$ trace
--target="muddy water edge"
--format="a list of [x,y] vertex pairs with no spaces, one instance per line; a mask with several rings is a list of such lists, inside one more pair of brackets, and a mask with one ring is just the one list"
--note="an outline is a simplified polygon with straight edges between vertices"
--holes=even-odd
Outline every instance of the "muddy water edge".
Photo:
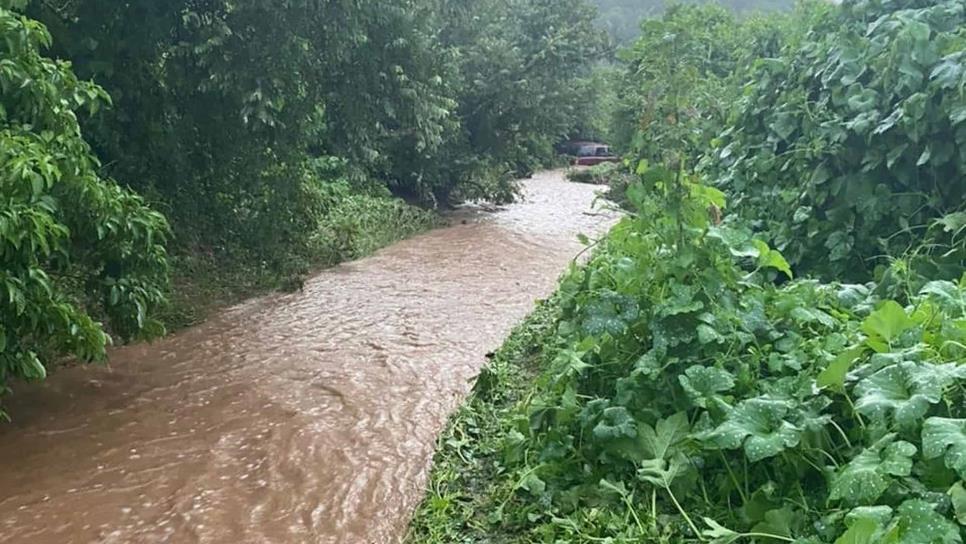
[[525,201],[493,213],[467,213],[464,221],[394,245],[369,258],[326,270],[307,282],[302,293],[261,298],[227,310],[202,325],[151,344],[116,348],[107,367],[76,367],[59,372],[43,385],[20,386],[5,405],[14,423],[0,425],[0,543],[300,542],[383,544],[398,542],[422,494],[436,438],[450,413],[468,391],[485,358],[539,299],[551,293],[559,274],[580,249],[576,234],[599,235],[614,221],[614,215],[591,209],[597,187],[568,183],[557,170],[524,181]]

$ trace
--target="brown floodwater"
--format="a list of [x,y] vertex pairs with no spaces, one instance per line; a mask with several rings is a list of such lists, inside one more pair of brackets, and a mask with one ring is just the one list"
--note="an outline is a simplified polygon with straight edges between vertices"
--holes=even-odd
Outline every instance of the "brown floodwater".
[[263,297],[226,310],[204,324],[150,344],[113,349],[109,367],[75,367],[58,372],[42,385],[19,386],[5,406],[15,420],[0,426],[0,542],[48,543],[261,542],[398,543],[423,492],[436,438],[449,415],[469,389],[488,352],[497,348],[512,326],[527,314],[536,299],[549,295],[559,274],[580,249],[576,234],[602,234],[615,216],[591,208],[596,187],[564,182],[560,172],[544,172],[525,182],[525,201],[494,212],[462,212],[452,225],[399,243],[368,258],[323,271],[305,284],[304,292]]

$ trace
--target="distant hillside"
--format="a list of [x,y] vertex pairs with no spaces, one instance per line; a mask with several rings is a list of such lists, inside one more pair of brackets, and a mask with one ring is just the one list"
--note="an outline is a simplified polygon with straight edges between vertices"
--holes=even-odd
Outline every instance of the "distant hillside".
[[[599,24],[609,32],[616,42],[625,43],[634,39],[639,34],[639,23],[642,18],[660,15],[669,2],[665,0],[590,0],[593,4],[597,6],[599,11]],[[795,0],[719,0],[719,3],[734,10],[739,13],[774,10],[787,10],[792,8]],[[710,1],[708,0],[690,0],[695,3]]]

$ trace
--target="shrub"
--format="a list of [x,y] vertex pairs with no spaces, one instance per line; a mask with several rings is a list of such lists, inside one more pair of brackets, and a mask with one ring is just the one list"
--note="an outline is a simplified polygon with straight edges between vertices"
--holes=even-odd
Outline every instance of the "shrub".
[[499,519],[504,531],[546,541],[680,542],[696,538],[710,541],[871,542],[878,538],[900,542],[962,542],[957,517],[966,513],[961,482],[966,470],[957,460],[966,454],[963,367],[957,363],[966,353],[959,327],[966,319],[966,282],[936,281],[906,295],[907,304],[888,299],[873,285],[824,284],[805,279],[774,285],[776,277],[790,278],[790,268],[780,254],[733,224],[714,225],[706,207],[724,205],[721,194],[676,173],[651,169],[627,192],[638,213],[618,225],[586,267],[574,269],[560,284],[562,315],[555,338],[546,342],[552,360],[508,421],[501,460],[506,480],[515,483]]
[[102,359],[110,338],[90,312],[108,317],[111,330],[123,338],[150,337],[164,332],[160,324],[150,318],[151,309],[161,303],[167,268],[164,244],[169,230],[163,217],[147,208],[141,198],[98,175],[99,163],[82,137],[76,118],[81,111],[95,111],[109,100],[100,87],[78,81],[67,64],[45,58],[40,51],[50,45],[50,36],[41,24],[12,12],[8,1],[0,4],[0,112],[0,285],[0,393],[12,379],[43,379],[48,365],[59,356],[69,354],[86,361]]
[[611,179],[620,175],[627,169],[622,163],[602,163],[594,166],[585,168],[579,167],[569,169],[566,176],[569,181],[580,183],[586,183],[600,185],[608,185]]
[[786,48],[779,57],[760,60],[733,124],[722,136],[715,168],[720,186],[732,193],[735,209],[762,230],[796,267],[834,277],[865,279],[884,255],[899,254],[918,244],[932,221],[957,210],[966,196],[966,74],[966,10],[958,0],[850,1],[818,20],[802,44]]

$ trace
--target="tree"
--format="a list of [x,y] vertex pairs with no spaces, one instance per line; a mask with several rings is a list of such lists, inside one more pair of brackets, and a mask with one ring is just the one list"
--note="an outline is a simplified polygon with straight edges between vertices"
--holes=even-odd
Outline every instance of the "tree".
[[0,118],[0,390],[5,389],[11,378],[40,379],[46,375],[46,368],[56,357],[67,354],[89,361],[103,358],[110,337],[92,315],[107,317],[111,330],[124,338],[148,337],[163,333],[163,328],[149,317],[152,308],[161,302],[167,269],[164,244],[168,233],[166,219],[145,206],[141,198],[98,175],[99,163],[82,137],[76,116],[82,111],[95,112],[109,101],[101,87],[78,81],[67,63],[48,60],[41,52],[52,40],[44,26],[11,10],[24,7],[18,0],[4,0],[0,2]]

